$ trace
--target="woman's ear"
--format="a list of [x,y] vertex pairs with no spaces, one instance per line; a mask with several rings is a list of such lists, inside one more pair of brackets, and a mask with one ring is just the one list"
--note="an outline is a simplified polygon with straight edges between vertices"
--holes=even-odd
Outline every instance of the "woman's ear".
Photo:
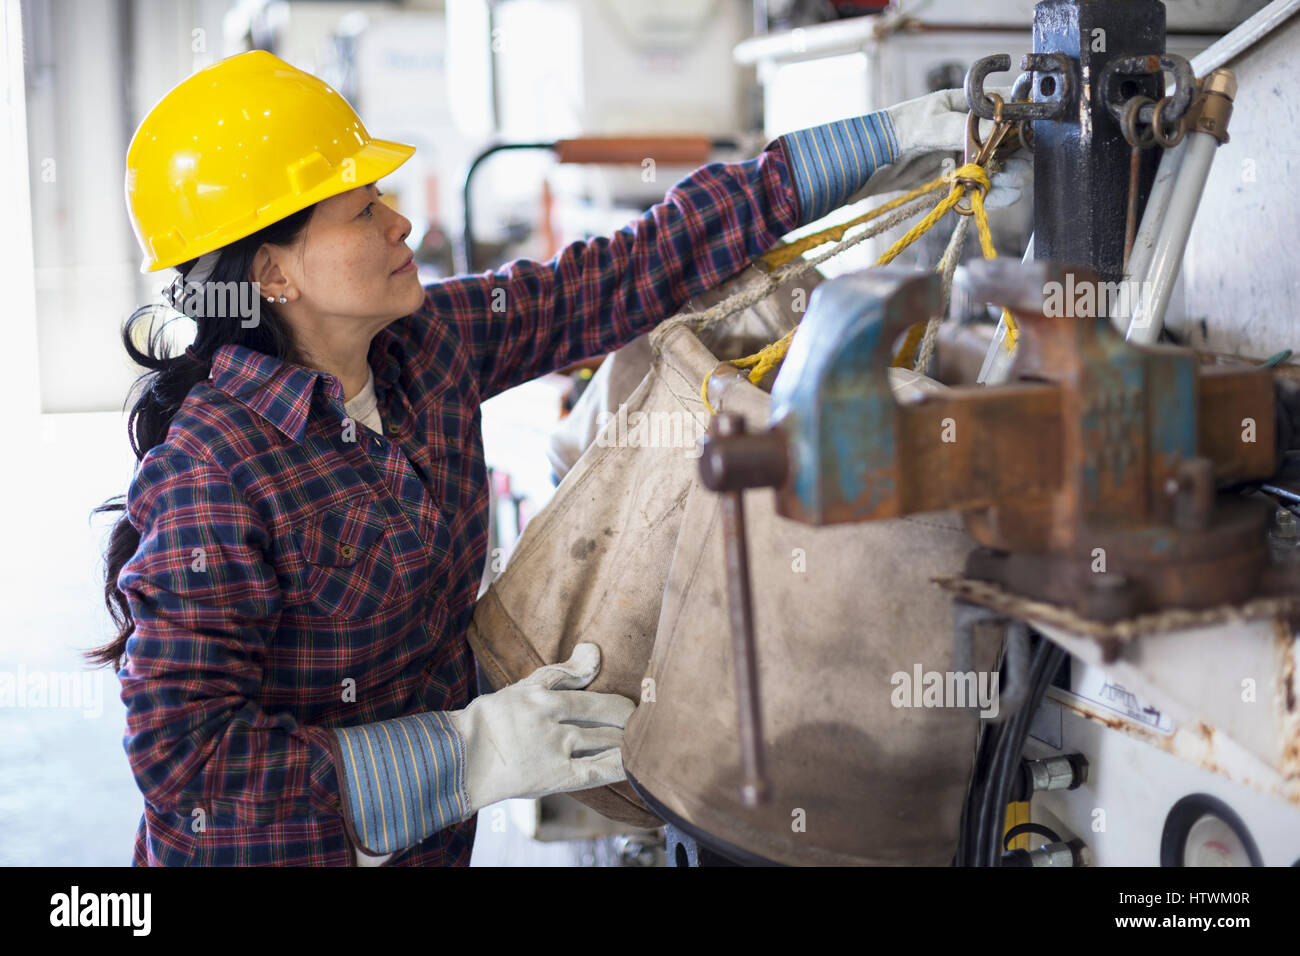
[[288,278],[280,267],[279,260],[283,250],[264,243],[255,253],[249,271],[250,279],[258,284],[259,293],[263,298],[285,296],[289,283]]

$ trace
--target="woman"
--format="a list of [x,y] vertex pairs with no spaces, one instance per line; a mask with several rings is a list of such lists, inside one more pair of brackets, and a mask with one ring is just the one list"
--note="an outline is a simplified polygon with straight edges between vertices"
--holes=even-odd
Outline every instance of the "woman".
[[478,696],[466,633],[484,565],[488,496],[478,416],[482,400],[546,372],[619,347],[672,314],[689,296],[721,283],[795,227],[818,218],[862,189],[876,168],[960,147],[966,124],[957,90],[772,141],[754,161],[704,166],[672,188],[663,202],[609,238],[572,243],[551,262],[514,261],[498,271],[420,285],[406,241],[411,223],[381,202],[376,182],[411,156],[411,146],[371,138],[347,102],[324,83],[259,50],[221,61],[182,82],[144,119],[127,153],[127,201],[147,272],[177,268],[169,298],[197,327],[192,346],[171,357],[153,335],[144,354],[132,342],[133,315],[123,335],[127,351],[151,373],[130,417],[137,469],[111,536],[105,595],[120,631],[94,658],[117,666],[128,717],[124,748],[146,802],[134,849],[134,864],[468,864],[477,809],[500,799],[585,789],[625,779],[618,749],[631,700],[582,690],[601,666],[595,644],[498,692]]

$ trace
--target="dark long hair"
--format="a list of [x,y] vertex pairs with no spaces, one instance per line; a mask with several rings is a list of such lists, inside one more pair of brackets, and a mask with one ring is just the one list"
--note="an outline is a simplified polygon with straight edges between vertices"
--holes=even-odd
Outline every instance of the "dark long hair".
[[[155,327],[154,319],[167,309],[154,304],[135,310],[125,324],[121,336],[129,357],[148,371],[137,378],[130,394],[139,394],[128,420],[128,435],[137,461],[165,440],[171,423],[192,388],[209,377],[213,353],[224,344],[238,344],[290,362],[306,364],[289,327],[268,302],[259,302],[259,321],[247,329],[237,314],[194,317],[197,329],[193,344],[179,355],[172,355],[162,334],[167,322]],[[140,535],[125,515],[126,497],[124,493],[109,499],[90,513],[123,511],[111,532],[105,556],[105,603],[119,631],[111,642],[83,653],[90,664],[122,667],[128,638],[136,626],[124,595],[117,585],[118,573],[139,547]],[[203,280],[209,283],[248,283],[254,256],[262,244],[291,245],[301,237],[316,206],[310,206],[223,248],[214,270]],[[179,274],[170,297],[178,310],[186,281],[200,259],[196,258],[176,266]],[[141,352],[133,342],[137,325],[149,319],[146,351]]]

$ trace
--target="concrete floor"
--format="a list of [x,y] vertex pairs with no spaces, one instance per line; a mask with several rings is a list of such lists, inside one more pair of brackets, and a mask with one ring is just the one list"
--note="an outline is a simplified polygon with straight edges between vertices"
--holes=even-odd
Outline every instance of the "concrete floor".
[[[116,677],[108,668],[89,672],[77,653],[105,641],[114,630],[103,600],[102,558],[104,543],[117,513],[89,517],[90,509],[127,488],[135,461],[127,442],[124,416],[109,413],[42,416],[39,420],[6,423],[8,448],[23,450],[0,467],[0,493],[10,512],[5,526],[11,545],[0,552],[0,673],[16,678],[39,670],[79,684],[79,696],[47,701],[44,707],[16,698],[13,706],[0,706],[0,865],[128,866],[142,803],[123,751],[124,710]],[[610,862],[606,841],[541,844],[511,826],[501,833],[480,825],[472,865],[597,865]]]

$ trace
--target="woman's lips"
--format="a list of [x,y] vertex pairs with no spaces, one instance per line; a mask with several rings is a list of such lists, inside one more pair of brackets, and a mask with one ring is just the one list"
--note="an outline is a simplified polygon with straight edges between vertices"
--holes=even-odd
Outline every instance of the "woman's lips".
[[400,274],[416,270],[416,267],[412,256],[404,265],[393,271],[393,274]]

